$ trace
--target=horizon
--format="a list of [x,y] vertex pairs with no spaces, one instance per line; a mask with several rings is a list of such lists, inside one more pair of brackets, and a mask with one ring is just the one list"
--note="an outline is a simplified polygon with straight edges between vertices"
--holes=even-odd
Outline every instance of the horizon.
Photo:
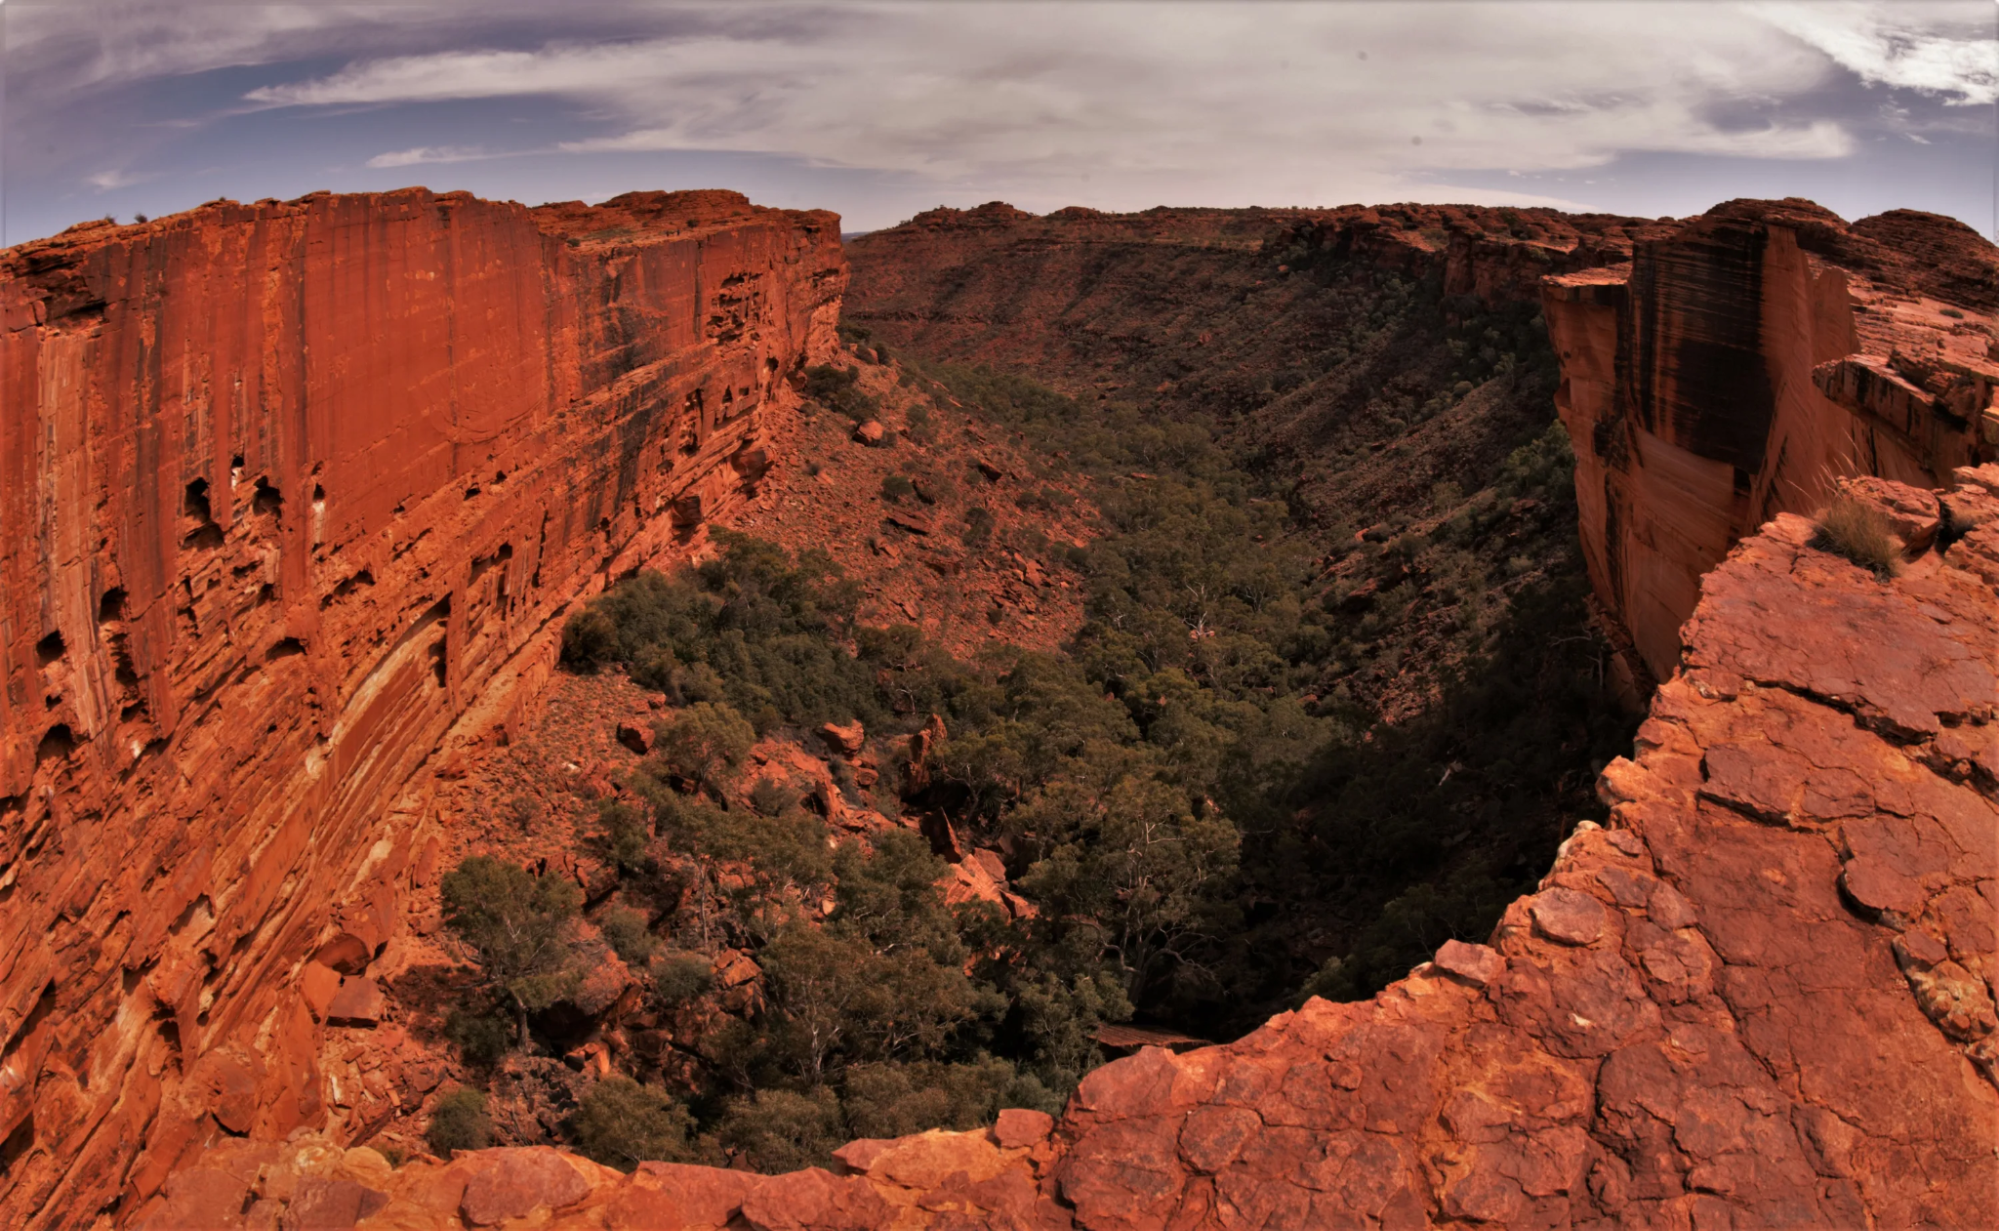
[[835,210],[847,235],[882,230],[927,209],[1006,201],[1037,215],[1074,204],[1117,214],[1153,208],[1333,208],[1352,202],[1538,207],[1639,217],[1691,217],[1727,199],[1805,197],[1850,220],[1902,207],[1955,217],[1991,239],[1999,222],[1999,7],[1985,0],[1913,4],[1709,4],[1667,3],[1011,4],[761,3],[720,10],[681,4],[594,3],[553,17],[522,4],[325,7],[145,2],[109,7],[0,2],[6,83],[0,152],[0,244],[14,246],[92,219],[175,214],[221,196],[242,201],[421,186],[528,204],[604,200],[626,190],[727,186],[766,206]]

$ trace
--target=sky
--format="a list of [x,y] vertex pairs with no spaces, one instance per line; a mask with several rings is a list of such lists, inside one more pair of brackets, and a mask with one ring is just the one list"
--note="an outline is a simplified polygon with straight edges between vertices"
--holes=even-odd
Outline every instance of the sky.
[[1954,215],[1990,236],[1999,220],[1999,4],[1992,0],[1874,3],[1816,0],[1285,2],[934,0],[708,4],[474,1],[294,4],[0,0],[0,245],[20,244],[87,218],[169,214],[221,196],[241,200],[421,186],[526,202],[601,200],[631,189],[735,188],[763,205],[836,209],[849,233],[892,225],[924,209],[1004,200],[1030,211],[1413,201],[1540,205],[1648,216],[1687,216],[1734,197],[1808,196],[1851,220],[1899,206]]

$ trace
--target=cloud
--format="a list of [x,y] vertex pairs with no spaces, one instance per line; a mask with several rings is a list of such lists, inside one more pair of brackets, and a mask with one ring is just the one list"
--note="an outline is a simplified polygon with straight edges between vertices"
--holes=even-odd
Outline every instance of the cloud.
[[750,6],[747,17],[677,34],[357,59],[338,71],[250,90],[253,106],[306,108],[532,96],[570,100],[598,121],[558,147],[575,154],[684,150],[756,152],[909,175],[943,184],[978,181],[1073,194],[1081,182],[1109,204],[1223,192],[1226,199],[1301,202],[1351,197],[1459,169],[1561,170],[1597,166],[1633,149],[1774,159],[1834,159],[1851,151],[1852,139],[1836,118],[1791,116],[1723,126],[1709,117],[1717,99],[1789,97],[1822,84],[1830,70],[1827,53],[1772,18],[1736,8],[1704,8],[1698,22],[1680,5],[1485,4],[1400,6],[1265,4]]
[[365,165],[371,168],[392,168],[425,164],[466,162],[514,156],[514,152],[489,152],[477,147],[446,146],[442,147],[418,147],[380,154],[368,159]]
[[1812,47],[1869,84],[1919,91],[1954,105],[1982,105],[1999,100],[1999,40],[1993,39],[1992,10],[1987,6],[1898,4],[1893,6],[1850,4],[1834,5],[1764,5],[1752,10],[1763,20]]
[[100,192],[117,190],[133,186],[158,177],[158,173],[138,173],[120,169],[113,169],[94,173],[85,177],[85,182]]
[[[564,12],[510,1],[432,3],[407,5],[138,6],[131,21],[91,25],[76,15],[22,21],[35,80],[22,90],[52,131],[68,121],[70,92],[126,90],[223,66],[258,66],[184,116],[255,115],[261,126],[340,116],[340,132],[376,127],[372,168],[475,162],[534,152],[601,167],[669,152],[774,156],[790,166],[861,173],[936,200],[1002,195],[1030,209],[1085,202],[1104,208],[1140,208],[1160,202],[1314,204],[1427,195],[1494,175],[1581,173],[1637,154],[1802,162],[1848,158],[1879,132],[1951,134],[1978,117],[1961,105],[1999,90],[1991,40],[1961,6],[1621,3],[1004,3],[589,4]],[[534,150],[494,126],[500,110],[462,104],[505,99],[508,122],[532,124]],[[89,162],[101,167],[140,157],[108,132]],[[295,129],[308,142],[337,128],[316,123]]]

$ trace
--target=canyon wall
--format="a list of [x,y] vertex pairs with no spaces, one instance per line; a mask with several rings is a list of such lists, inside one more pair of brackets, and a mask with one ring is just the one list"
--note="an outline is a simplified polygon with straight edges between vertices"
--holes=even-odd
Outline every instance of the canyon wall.
[[438,873],[422,810],[396,801],[403,784],[457,740],[500,728],[552,666],[559,620],[575,600],[682,540],[763,476],[762,423],[795,403],[788,378],[829,351],[846,274],[835,215],[759,209],[733,193],[630,194],[601,206],[526,207],[415,190],[245,205],[225,201],[137,227],[91,224],[0,254],[0,1075],[0,1223],[75,1227],[138,1206],[183,1157],[225,1133],[269,1140],[323,1121],[315,1023],[293,979],[323,945],[378,952],[397,923],[397,887]]
[[1594,589],[1655,679],[1669,678],[1679,659],[1679,628],[1694,609],[1700,581],[1737,540],[1783,511],[1808,513],[1824,504],[1836,477],[1871,474],[1929,489],[1946,484],[1954,468],[1992,458],[1999,443],[1999,348],[1991,328],[1999,270],[1992,246],[1956,221],[1902,210],[1849,226],[1811,202],[1729,202],[1667,235],[1639,241],[1629,263],[1551,277],[1545,282],[1545,315],[1564,373],[1556,404],[1575,442],[1581,535]]
[[[173,1179],[151,1228],[266,1226],[281,1210],[379,1211],[360,1225],[431,1231],[506,1223],[555,1231],[830,1231],[1003,1228],[1013,1231],[1190,1231],[1195,1228],[1819,1228],[1988,1226],[1999,1179],[1999,1061],[1992,989],[1999,978],[1999,602],[1999,465],[1963,471],[1947,499],[1975,528],[1946,547],[1913,550],[1892,582],[1812,546],[1808,520],[1782,514],[1711,573],[1685,633],[1685,670],[1659,688],[1632,757],[1611,763],[1598,788],[1613,806],[1609,826],[1580,825],[1535,893],[1513,903],[1486,944],[1454,942],[1368,1003],[1309,1002],[1234,1043],[1177,1054],[1155,1047],[1087,1074],[1062,1118],[1008,1110],[991,1130],[855,1142],[837,1152],[835,1168],[769,1176],[647,1162],[627,1176],[551,1149],[477,1151],[390,1168],[370,1150],[226,1139]],[[1911,543],[1936,543],[1942,508],[1935,495],[1875,479],[1856,488]]]

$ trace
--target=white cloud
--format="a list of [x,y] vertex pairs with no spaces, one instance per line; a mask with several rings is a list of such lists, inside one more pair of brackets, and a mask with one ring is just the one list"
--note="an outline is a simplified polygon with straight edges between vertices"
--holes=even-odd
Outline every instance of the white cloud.
[[85,177],[85,182],[101,192],[127,188],[157,177],[158,173],[138,173],[120,169],[112,169],[94,173]]
[[1999,40],[1993,39],[1992,8],[1986,5],[1893,4],[1765,5],[1752,10],[1771,26],[1789,33],[1869,83],[1919,91],[1958,105],[1990,104],[1999,98]]
[[446,146],[442,147],[417,147],[380,154],[368,159],[365,165],[371,168],[391,168],[426,164],[466,162],[513,156],[510,152],[489,152],[477,147]]
[[1203,4],[751,6],[743,20],[684,37],[549,43],[533,50],[477,49],[360,60],[330,75],[252,90],[248,101],[264,107],[350,106],[538,95],[580,102],[610,130],[561,143],[571,153],[667,150],[747,151],[894,172],[933,182],[991,182],[1024,199],[1040,191],[1074,196],[1081,183],[1104,205],[1196,199],[1308,203],[1407,190],[1416,174],[1491,168],[1540,171],[1594,167],[1626,151],[1666,151],[1782,159],[1836,158],[1851,150],[1851,138],[1833,118],[1723,127],[1708,117],[1716,100],[1784,99],[1823,82],[1829,55],[1771,18],[1734,7],[1659,4],[1207,5]]
[[[119,22],[84,23],[78,9],[8,24],[15,63],[35,66],[35,88],[20,92],[60,124],[65,91],[256,63],[263,84],[238,101],[252,111],[381,108],[383,139],[371,168],[504,159],[513,140],[448,103],[503,98],[539,100],[534,153],[744,152],[867,171],[936,199],[999,195],[1036,210],[1080,201],[1111,209],[1172,202],[1303,204],[1428,196],[1487,171],[1582,172],[1635,152],[1783,160],[1840,159],[1885,121],[1852,103],[1851,75],[1896,89],[1891,100],[1918,106],[1890,129],[1934,134],[1977,117],[1940,103],[1990,100],[1999,84],[1989,32],[1990,6],[1667,3],[1145,3],[590,5],[555,15],[510,1],[420,0],[410,5],[130,5]],[[126,156],[105,151],[92,163],[120,165]]]

